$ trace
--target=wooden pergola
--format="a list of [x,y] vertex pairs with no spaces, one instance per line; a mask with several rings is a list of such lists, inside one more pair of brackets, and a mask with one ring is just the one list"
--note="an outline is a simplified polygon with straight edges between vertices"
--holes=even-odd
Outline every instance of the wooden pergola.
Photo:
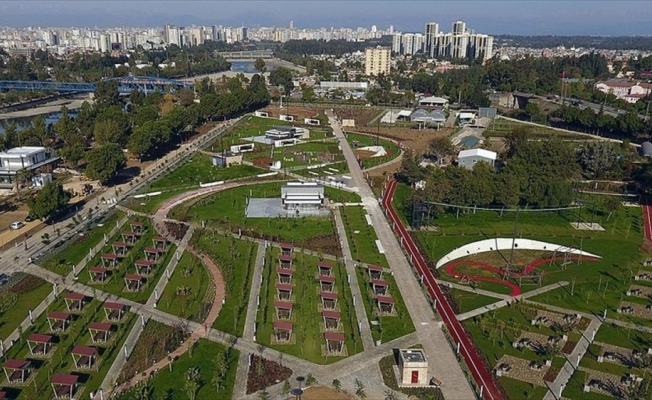
[[320,295],[322,301],[322,305],[324,310],[333,310],[336,308],[337,304],[338,297],[337,294],[326,292],[321,292]]
[[108,269],[103,267],[99,267],[95,266],[97,267],[90,267],[88,271],[89,271],[90,278],[93,283],[101,283],[105,282],[107,277]]
[[293,260],[295,259],[291,256],[281,255],[278,256],[279,267],[282,269],[292,269],[293,265]]
[[136,221],[132,221],[134,222],[130,222],[130,226],[132,231],[137,235],[141,235],[143,233],[144,229],[144,224],[140,222]]
[[32,356],[45,356],[48,352],[53,341],[53,336],[49,335],[41,334],[37,333],[33,333],[27,337],[27,341],[28,347]]
[[341,316],[339,312],[335,311],[324,310],[322,312],[322,316],[324,324],[325,330],[338,330],[340,325]]
[[159,236],[157,236],[152,238],[153,244],[153,246],[161,251],[165,251],[167,247],[168,241],[165,237]]
[[113,242],[112,245],[113,252],[119,257],[124,257],[128,252],[128,244],[125,242]]
[[112,328],[111,324],[99,322],[91,322],[88,327],[92,342],[95,343],[106,343],[108,340],[110,332]]
[[85,296],[79,293],[69,292],[64,296],[64,300],[66,304],[67,310],[73,312],[77,312],[81,311],[84,305],[85,300]]
[[71,352],[72,357],[76,368],[79,369],[91,369],[95,363],[95,359],[97,355],[97,351],[94,347],[84,346],[75,346]]
[[293,324],[289,322],[280,321],[276,321],[273,323],[274,335],[275,339],[279,342],[288,342],[290,341],[293,329]]
[[274,285],[277,291],[277,297],[279,300],[286,301],[290,301],[292,296],[293,288],[293,286],[289,284],[283,284],[278,282]]
[[379,310],[381,314],[392,314],[394,310],[394,308],[395,302],[393,298],[389,296],[376,296],[376,298]]
[[75,393],[76,386],[79,376],[77,375],[59,374],[55,374],[50,381],[53,389],[54,395],[56,399],[68,398],[68,399],[72,400]]
[[49,326],[51,331],[65,331],[67,328],[72,314],[57,311],[53,311],[48,314],[47,319]]
[[153,261],[143,260],[137,260],[134,262],[135,270],[136,268],[136,273],[141,276],[146,276],[150,274],[152,270]]
[[332,332],[325,332],[324,337],[326,341],[326,349],[329,354],[341,354],[345,348],[344,346],[345,338],[344,334],[340,333]]
[[29,375],[29,370],[31,365],[30,361],[25,360],[13,359],[8,359],[3,366],[3,369],[6,377],[9,384],[23,384]]
[[332,268],[333,268],[331,264],[323,261],[322,261],[317,264],[318,268],[318,272],[319,276],[326,276],[330,277],[332,274]]
[[148,247],[144,249],[145,259],[148,261],[156,262],[159,260],[159,256],[161,252],[160,250],[154,247]]
[[117,267],[118,263],[118,256],[114,254],[103,254],[101,257],[103,267],[111,269]]
[[334,277],[326,276],[320,276],[319,279],[320,286],[320,290],[323,292],[334,292],[335,288],[335,279]]
[[294,247],[292,244],[284,243],[280,243],[279,246],[281,249],[281,255],[286,256],[292,256]]
[[369,273],[370,279],[374,280],[378,280],[382,279],[383,269],[382,267],[373,265],[368,265],[367,268]]
[[377,280],[375,279],[371,281],[371,282],[374,294],[377,296],[387,296],[388,294],[388,289],[389,285],[387,281],[383,280]]
[[142,287],[143,277],[139,275],[135,274],[125,274],[124,278],[125,284],[125,290],[133,292],[140,291],[141,287]]
[[293,304],[290,302],[276,301],[275,303],[276,315],[279,320],[287,320],[291,319],[293,307]]
[[278,280],[280,283],[285,284],[291,284],[294,271],[290,269],[278,268],[277,270]]
[[112,321],[119,321],[121,320],[126,308],[124,304],[112,302],[105,302],[103,307],[105,314],[107,320]]
[[123,231],[121,235],[124,242],[125,242],[132,245],[136,243],[138,235],[135,232],[131,231]]

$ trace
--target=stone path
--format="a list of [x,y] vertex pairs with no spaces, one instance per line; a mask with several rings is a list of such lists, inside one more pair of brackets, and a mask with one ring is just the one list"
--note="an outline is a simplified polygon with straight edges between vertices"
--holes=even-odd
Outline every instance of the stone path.
[[349,244],[344,224],[339,209],[334,209],[334,216],[337,229],[337,234],[340,239],[340,244],[345,260],[345,265],[350,281],[349,287],[351,291],[355,304],[354,308],[355,310],[358,323],[361,327],[360,333],[364,349],[370,349],[374,347],[374,343],[368,318],[364,308],[363,299],[360,289]]

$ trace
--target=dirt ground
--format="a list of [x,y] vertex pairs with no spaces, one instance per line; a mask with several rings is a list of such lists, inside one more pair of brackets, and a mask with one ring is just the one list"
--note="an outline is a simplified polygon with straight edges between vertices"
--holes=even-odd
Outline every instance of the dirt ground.
[[259,111],[269,112],[269,116],[273,118],[278,118],[281,113],[293,115],[303,122],[303,118],[313,118],[318,116],[323,113],[323,109],[313,109],[297,107],[292,106],[288,108],[284,106],[281,110],[278,105],[273,105]]
[[324,387],[311,387],[306,389],[301,397],[304,400],[352,400],[356,398],[349,393],[342,391],[338,392],[332,388]]

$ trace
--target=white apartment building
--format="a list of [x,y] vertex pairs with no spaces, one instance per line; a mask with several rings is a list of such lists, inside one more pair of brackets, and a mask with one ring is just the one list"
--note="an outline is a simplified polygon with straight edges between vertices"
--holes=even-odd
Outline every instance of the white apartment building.
[[378,46],[374,48],[367,48],[365,51],[365,75],[370,76],[377,76],[381,74],[387,75],[390,71],[391,66],[390,62],[391,56],[391,48]]
[[632,81],[604,81],[595,83],[595,88],[605,93],[612,93],[618,98],[626,101],[630,103],[635,103],[642,98],[652,95],[652,84]]

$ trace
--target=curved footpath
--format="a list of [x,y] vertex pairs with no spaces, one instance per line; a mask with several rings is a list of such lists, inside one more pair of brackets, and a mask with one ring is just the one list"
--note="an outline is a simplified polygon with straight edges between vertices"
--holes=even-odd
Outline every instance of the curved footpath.
[[385,196],[382,201],[382,205],[386,210],[390,220],[394,223],[395,231],[401,239],[403,246],[410,256],[417,271],[422,278],[424,284],[440,315],[455,343],[459,345],[460,351],[468,368],[476,383],[481,386],[482,397],[491,400],[503,399],[503,395],[489,371],[485,366],[478,352],[462,325],[458,320],[448,300],[439,287],[421,254],[405,227],[393,208],[392,199],[398,182],[391,180],[385,192]]

